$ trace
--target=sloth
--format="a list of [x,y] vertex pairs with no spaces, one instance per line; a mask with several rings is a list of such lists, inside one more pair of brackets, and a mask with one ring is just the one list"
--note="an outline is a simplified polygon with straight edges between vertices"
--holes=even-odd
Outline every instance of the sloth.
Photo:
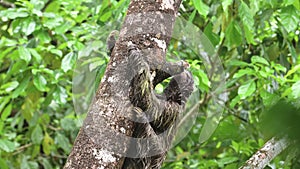
[[[136,153],[136,158],[132,158],[126,157],[122,169],[155,169],[160,167],[166,156],[167,151],[169,148],[176,132],[177,116],[183,111],[187,100],[193,91],[194,83],[191,73],[187,69],[188,65],[186,62],[182,61],[175,63],[164,62],[161,69],[157,69],[157,67],[149,66],[141,51],[134,45],[129,46],[128,56],[129,64],[136,67],[137,72],[131,81],[130,96],[130,100],[135,108],[133,110],[138,119],[145,119],[134,123],[134,129],[132,137],[137,138],[138,142],[130,143],[129,151],[134,150]],[[162,94],[157,94],[154,89],[156,85],[169,77],[172,77],[168,85],[164,90]]]
[[[128,71],[128,77],[132,77],[130,87],[130,100],[134,108],[132,110],[137,119],[141,119],[143,120],[133,121],[134,129],[132,137],[137,139],[139,141],[132,142],[129,146],[128,151],[134,151],[136,154],[135,158],[131,157],[125,157],[122,169],[158,169],[162,164],[176,132],[177,117],[184,109],[186,102],[193,91],[194,87],[194,82],[191,73],[186,69],[189,67],[188,63],[181,61],[174,63],[169,62],[159,63],[154,61],[150,64],[142,52],[138,49],[137,45],[131,44],[128,47],[127,55],[128,63],[127,68],[123,68]],[[114,48],[118,32],[113,30],[108,37],[106,42],[107,44],[108,55],[110,56]],[[168,85],[161,94],[157,94],[154,89],[156,85],[160,83],[171,76],[171,79]]]

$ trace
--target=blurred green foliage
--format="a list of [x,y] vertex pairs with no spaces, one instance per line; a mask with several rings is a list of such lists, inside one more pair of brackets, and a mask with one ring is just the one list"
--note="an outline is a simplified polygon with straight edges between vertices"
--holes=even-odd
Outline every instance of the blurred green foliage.
[[[77,60],[83,59],[83,64],[92,64],[89,71],[97,71],[98,83],[103,73],[108,60],[105,47],[105,39],[112,29],[119,29],[126,12],[129,0],[78,0],[74,1],[62,0],[7,0],[11,7],[4,6],[1,0],[0,11],[0,168],[7,169],[20,168],[25,169],[46,168],[44,169],[62,168],[84,118],[85,114],[75,113],[73,102],[72,80]],[[179,169],[186,168],[224,168],[228,169],[237,168],[255,152],[271,136],[263,134],[267,127],[260,128],[265,110],[283,99],[295,107],[288,109],[282,109],[272,120],[273,124],[281,119],[280,113],[287,113],[289,118],[295,117],[293,123],[297,124],[299,113],[293,110],[299,110],[300,100],[300,2],[296,0],[269,0],[265,1],[249,0],[184,0],[180,10],[181,17],[198,27],[211,42],[223,64],[226,75],[226,86],[223,116],[217,129],[211,138],[203,143],[199,144],[199,136],[204,122],[206,118],[205,114],[200,114],[188,136],[169,152],[168,157],[163,167]],[[198,89],[203,92],[200,96],[201,101],[200,112],[206,112],[207,103],[210,98],[210,80],[202,60],[196,57],[188,47],[174,41],[170,47],[174,55],[189,61]],[[281,168],[297,168],[299,161],[296,155],[292,156],[287,153],[276,158],[271,164]],[[281,132],[280,127],[272,128],[272,133]]]

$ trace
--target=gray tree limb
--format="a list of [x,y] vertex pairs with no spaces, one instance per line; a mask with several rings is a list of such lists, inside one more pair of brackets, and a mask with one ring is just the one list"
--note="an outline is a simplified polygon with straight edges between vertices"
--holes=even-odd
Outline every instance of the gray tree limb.
[[289,146],[289,142],[286,138],[282,138],[278,140],[274,137],[267,142],[266,142],[264,146],[260,149],[248,160],[246,162],[243,166],[238,169],[262,169],[268,165],[272,160],[273,159],[284,150]]

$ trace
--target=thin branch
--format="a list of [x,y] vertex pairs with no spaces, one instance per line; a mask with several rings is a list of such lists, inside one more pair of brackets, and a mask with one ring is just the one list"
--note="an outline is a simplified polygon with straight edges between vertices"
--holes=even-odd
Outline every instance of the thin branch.
[[0,1],[0,6],[7,8],[15,8],[15,4],[1,0]]
[[233,112],[228,111],[230,115],[232,115],[243,122],[248,123],[248,120],[238,115]]
[[30,147],[34,144],[30,143],[25,145],[24,145],[16,149],[16,151],[11,155],[15,155],[20,153],[29,147]]
[[48,0],[44,6],[41,10],[43,13],[46,9],[50,4],[53,0]]
[[63,129],[59,128],[58,128],[51,125],[48,125],[48,128],[55,131],[59,131]]
[[62,159],[67,159],[67,156],[61,155],[51,154],[51,157]]
[[268,165],[272,159],[273,159],[290,145],[289,140],[288,142],[287,138],[282,138],[278,140],[274,137],[267,142],[266,142],[264,146],[259,150],[248,160],[246,162],[243,166],[238,169],[262,169]]

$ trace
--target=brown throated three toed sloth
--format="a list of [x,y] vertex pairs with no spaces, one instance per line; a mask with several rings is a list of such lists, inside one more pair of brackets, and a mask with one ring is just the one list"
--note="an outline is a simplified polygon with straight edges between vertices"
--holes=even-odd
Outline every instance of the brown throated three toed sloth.
[[[130,74],[134,73],[130,87],[130,100],[134,108],[134,114],[137,120],[134,123],[134,129],[133,133],[134,141],[132,141],[128,150],[136,153],[135,158],[131,157],[126,157],[122,169],[155,169],[160,167],[166,156],[168,150],[175,135],[178,116],[184,109],[186,101],[193,91],[194,82],[191,73],[185,69],[189,66],[186,62],[182,61],[175,63],[166,62],[159,65],[149,66],[142,52],[135,45],[131,44],[128,48],[128,57],[130,68],[133,72],[129,71],[128,73]],[[168,85],[161,94],[155,93],[154,89],[156,85],[169,77],[172,77]]]

